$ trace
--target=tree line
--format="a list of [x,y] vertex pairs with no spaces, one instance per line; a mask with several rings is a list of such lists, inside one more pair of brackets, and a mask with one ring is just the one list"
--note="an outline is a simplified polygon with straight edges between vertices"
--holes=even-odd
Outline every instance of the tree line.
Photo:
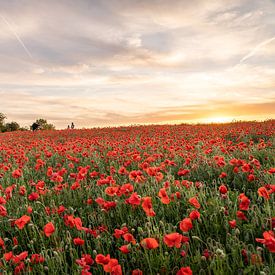
[[[5,114],[1,113],[0,114],[0,132],[4,132],[19,131],[19,130],[24,131],[30,130],[32,126],[30,124],[30,127],[21,127],[18,123],[14,121],[5,123],[5,121],[7,118]],[[35,120],[37,121],[33,122],[39,125],[39,129],[44,130],[54,130],[55,128],[56,127],[52,124],[48,123],[46,119],[40,118]]]

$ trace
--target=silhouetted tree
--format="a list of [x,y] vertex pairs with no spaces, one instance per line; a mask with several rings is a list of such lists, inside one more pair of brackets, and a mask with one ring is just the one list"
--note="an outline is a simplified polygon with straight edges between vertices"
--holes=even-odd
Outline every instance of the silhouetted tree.
[[39,119],[38,119],[34,122],[39,125],[39,129],[44,130],[55,130],[55,126],[52,124],[48,123],[46,119],[41,118]]
[[17,122],[11,121],[13,122],[7,123],[4,125],[4,131],[2,132],[6,132],[15,131],[19,130],[20,126]]

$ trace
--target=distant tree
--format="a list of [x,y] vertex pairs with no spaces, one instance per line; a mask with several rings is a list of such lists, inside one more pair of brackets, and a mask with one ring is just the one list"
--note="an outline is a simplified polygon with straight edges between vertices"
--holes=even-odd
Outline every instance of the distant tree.
[[45,119],[42,118],[38,119],[34,122],[39,125],[39,129],[44,130],[55,130],[55,126],[53,124],[49,124],[46,119]]
[[13,122],[7,123],[4,125],[4,132],[16,131],[19,130],[20,126],[17,122],[11,121]]
[[4,128],[5,125],[4,120],[5,122],[6,116],[2,113],[0,113],[0,132],[2,132],[3,131],[5,127]]

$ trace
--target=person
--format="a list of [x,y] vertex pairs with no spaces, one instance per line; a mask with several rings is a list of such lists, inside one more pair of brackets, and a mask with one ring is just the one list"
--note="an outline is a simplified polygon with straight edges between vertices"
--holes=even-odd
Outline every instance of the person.
[[67,129],[70,129],[70,125],[69,126],[68,124]]
[[75,127],[73,121],[71,124],[71,129],[75,129],[73,128]]
[[31,130],[34,131],[38,130],[38,129],[40,125],[38,123],[34,122],[31,127]]

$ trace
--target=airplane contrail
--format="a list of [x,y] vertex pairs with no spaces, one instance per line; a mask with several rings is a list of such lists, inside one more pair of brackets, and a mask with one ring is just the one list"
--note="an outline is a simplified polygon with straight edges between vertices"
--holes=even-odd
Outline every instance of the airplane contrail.
[[241,59],[239,63],[242,63],[249,58],[255,55],[256,52],[261,48],[266,45],[270,43],[274,40],[275,40],[275,36],[273,36],[273,37],[264,41],[260,43],[255,47],[246,55]]
[[23,48],[27,55],[32,59],[33,59],[33,56],[32,55],[20,37],[16,32],[14,29],[5,17],[1,14],[0,15],[0,16],[5,23],[13,34],[17,40]]

